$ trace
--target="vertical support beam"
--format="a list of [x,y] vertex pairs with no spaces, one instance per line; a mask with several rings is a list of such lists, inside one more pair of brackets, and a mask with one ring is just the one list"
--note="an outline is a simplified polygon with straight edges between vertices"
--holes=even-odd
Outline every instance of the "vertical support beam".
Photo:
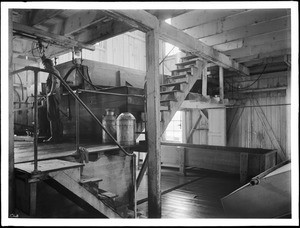
[[160,186],[161,178],[161,160],[160,129],[160,95],[159,72],[159,65],[158,61],[159,53],[159,43],[157,31],[152,30],[146,33],[146,77],[147,83],[146,87],[147,95],[146,103],[147,109],[147,119],[146,128],[148,133],[147,135],[148,153],[149,157],[148,162],[148,212],[149,218],[161,218],[161,184]]
[[[14,106],[13,102],[14,102],[13,96],[14,92],[13,85],[13,77],[9,73],[13,71],[13,55],[12,48],[13,34],[12,27],[13,29],[12,22],[12,11],[10,8],[9,13],[9,24],[8,29],[9,29],[8,33],[9,37],[9,51],[8,49],[9,55],[9,70],[8,75],[9,89],[8,88],[9,94],[8,93],[9,119],[8,123],[9,131],[9,154],[8,158],[9,166],[9,197],[8,195],[9,201],[9,215],[13,214],[15,209],[15,195],[14,168],[14,111],[13,113]],[[4,150],[3,153],[5,152]]]
[[207,64],[205,64],[205,66],[203,70],[202,77],[202,94],[203,96],[207,96]]
[[219,91],[220,99],[223,100],[224,98],[224,74],[223,67],[219,66]]
[[[75,98],[75,115],[76,127],[75,125],[76,129],[76,150],[78,154],[79,152],[79,144],[80,140],[79,136],[80,138],[79,129],[79,103]],[[76,91],[76,95],[78,96],[78,91]]]
[[38,102],[37,104],[38,100],[37,98],[38,94],[38,71],[34,71],[34,172],[37,172],[38,170],[38,150]]
[[[291,158],[291,121],[291,107],[292,106],[288,105],[286,107],[286,144],[286,152],[287,158]],[[288,71],[287,77],[287,81],[286,98],[286,103],[289,104],[291,103],[291,71]]]

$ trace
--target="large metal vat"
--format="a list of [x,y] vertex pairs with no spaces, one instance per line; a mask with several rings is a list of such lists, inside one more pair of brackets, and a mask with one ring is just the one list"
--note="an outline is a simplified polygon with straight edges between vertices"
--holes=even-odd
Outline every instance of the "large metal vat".
[[117,129],[117,140],[120,145],[127,145],[132,146],[130,145],[135,145],[135,136],[136,120],[134,116],[130,113],[128,112],[124,112],[126,113],[121,113],[118,117],[116,121]]
[[[114,114],[114,109],[105,109],[106,113],[102,120],[102,124],[113,137],[116,138],[116,118]],[[102,132],[102,143],[110,143],[114,141],[109,137],[109,136],[103,129]]]

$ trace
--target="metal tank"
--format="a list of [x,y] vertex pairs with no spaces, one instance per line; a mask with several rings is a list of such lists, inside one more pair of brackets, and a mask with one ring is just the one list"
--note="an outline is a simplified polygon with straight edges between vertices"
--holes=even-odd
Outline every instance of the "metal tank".
[[117,141],[120,145],[127,146],[135,145],[135,136],[136,120],[134,116],[130,113],[128,112],[124,112],[126,113],[121,113],[117,118],[116,122],[117,130]]
[[[105,128],[115,139],[116,137],[116,117],[114,114],[114,109],[105,109],[106,113],[103,118],[102,121],[102,123]],[[102,143],[110,143],[114,141],[109,137],[109,136],[103,129],[102,132]]]

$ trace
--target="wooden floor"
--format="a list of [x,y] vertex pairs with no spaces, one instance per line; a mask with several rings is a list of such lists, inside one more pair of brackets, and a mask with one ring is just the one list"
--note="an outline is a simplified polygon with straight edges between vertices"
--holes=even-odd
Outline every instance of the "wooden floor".
[[[241,186],[239,182],[239,177],[235,175],[198,169],[188,171],[185,177],[179,175],[177,170],[165,168],[162,171],[161,181],[162,195],[162,218],[171,218],[175,219],[192,218],[228,218],[224,213],[221,202],[221,198],[227,195]],[[148,218],[148,206],[146,200],[142,200],[140,199],[147,196],[147,176],[145,176],[138,191],[138,216]]]
[[[175,218],[179,219],[184,218],[226,218],[221,203],[221,198],[227,195],[241,186],[239,182],[239,176],[218,172],[200,169],[188,169],[186,177],[179,174],[178,169],[172,168],[162,168],[161,182],[162,200],[162,218]],[[43,160],[52,158],[59,159],[74,153],[76,151],[75,143],[45,144],[41,143],[38,145],[39,159]],[[33,160],[33,143],[26,141],[15,141],[15,164],[31,161]],[[147,173],[143,179],[137,193],[138,214],[139,218],[148,218],[147,197]],[[90,151],[115,149],[116,146],[110,145],[98,145],[86,144],[85,146]]]
[[[51,143],[38,143],[38,160],[57,159],[72,155],[76,152],[76,146],[75,142],[66,142],[57,144]],[[34,160],[34,153],[33,142],[28,140],[20,140],[14,142],[14,158],[16,164],[26,162],[30,162]],[[79,145],[84,147],[91,153],[98,151],[105,151],[114,150],[119,147],[115,145],[106,145],[93,142],[94,143],[88,142],[84,142]]]

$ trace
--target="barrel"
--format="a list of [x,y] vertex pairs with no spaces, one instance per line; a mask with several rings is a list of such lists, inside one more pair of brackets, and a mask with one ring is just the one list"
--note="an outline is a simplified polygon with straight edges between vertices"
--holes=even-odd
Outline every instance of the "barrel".
[[[115,138],[116,138],[116,118],[114,114],[114,109],[105,109],[106,112],[104,116],[103,115],[102,123],[105,129]],[[102,132],[102,143],[110,143],[114,141],[109,136],[103,129]]]
[[135,136],[136,120],[134,116],[130,113],[128,112],[124,112],[126,113],[121,113],[117,118],[116,122],[117,134],[117,141],[120,145],[127,146],[135,145]]

